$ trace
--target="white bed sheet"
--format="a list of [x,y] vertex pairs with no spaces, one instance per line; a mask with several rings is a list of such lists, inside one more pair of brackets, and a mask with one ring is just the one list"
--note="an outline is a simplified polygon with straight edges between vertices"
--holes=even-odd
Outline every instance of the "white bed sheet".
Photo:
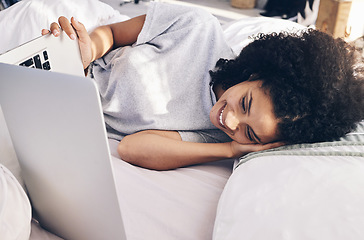
[[125,162],[120,160],[116,151],[117,142],[110,139],[110,147],[113,157],[113,164],[115,172],[117,190],[121,197],[119,201],[124,219],[125,227],[128,239],[182,239],[186,240],[191,239],[211,239],[218,200],[227,180],[231,174],[233,161],[229,160],[208,164],[199,165],[168,171],[157,171],[149,170],[133,166]]
[[[116,186],[119,196],[119,201],[124,223],[127,239],[139,240],[150,239],[156,239],[211,240],[212,236],[217,206],[221,193],[232,170],[233,160],[228,160],[209,164],[199,165],[168,171],[156,171],[145,169],[131,165],[121,160],[118,156],[116,150],[118,142],[114,140],[109,140],[116,182]],[[42,229],[37,222],[33,221],[30,240],[61,240],[58,237]]]

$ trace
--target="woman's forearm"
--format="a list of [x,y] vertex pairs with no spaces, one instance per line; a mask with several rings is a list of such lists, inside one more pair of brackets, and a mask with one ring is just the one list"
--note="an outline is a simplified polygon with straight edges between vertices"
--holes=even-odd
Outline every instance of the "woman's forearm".
[[184,166],[215,161],[233,157],[232,154],[230,143],[201,143],[187,142],[147,132],[142,132],[127,136],[121,141],[118,147],[118,153],[123,160],[142,167],[158,170],[164,170],[173,169]]
[[91,46],[92,50],[92,61],[93,61],[103,56],[111,50],[119,47],[124,46],[131,45],[136,42],[138,36],[144,24],[145,19],[145,15],[142,15],[123,22],[102,26],[95,29],[90,35],[91,40],[92,42]]
[[109,26],[101,26],[97,28],[90,34],[91,42],[92,57],[91,62],[103,56],[111,50],[112,50],[113,46],[113,37],[112,32]]

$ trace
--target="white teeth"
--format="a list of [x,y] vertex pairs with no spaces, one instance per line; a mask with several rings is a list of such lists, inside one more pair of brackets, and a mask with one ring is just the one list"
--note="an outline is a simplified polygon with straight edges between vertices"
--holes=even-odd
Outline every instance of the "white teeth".
[[224,110],[222,110],[219,117],[219,120],[222,126],[224,126],[223,119],[222,118]]

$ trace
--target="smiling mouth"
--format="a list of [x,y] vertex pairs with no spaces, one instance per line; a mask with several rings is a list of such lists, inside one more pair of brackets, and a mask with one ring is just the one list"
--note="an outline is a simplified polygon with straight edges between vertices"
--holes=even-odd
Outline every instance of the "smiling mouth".
[[223,113],[226,106],[225,104],[221,109],[220,112],[219,116],[218,114],[219,118],[218,116],[218,121],[221,127],[222,126],[224,129],[225,127],[225,125],[223,121]]
[[220,114],[219,119],[220,124],[224,126],[224,124],[222,120],[222,117],[224,109],[223,109]]

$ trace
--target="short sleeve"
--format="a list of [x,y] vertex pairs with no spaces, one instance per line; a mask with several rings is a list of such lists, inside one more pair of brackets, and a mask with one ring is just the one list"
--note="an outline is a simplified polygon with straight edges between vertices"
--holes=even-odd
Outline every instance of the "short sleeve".
[[230,138],[223,132],[219,130],[205,130],[201,131],[178,131],[183,141],[193,142],[206,143],[215,143],[226,142],[231,141],[231,138]]

